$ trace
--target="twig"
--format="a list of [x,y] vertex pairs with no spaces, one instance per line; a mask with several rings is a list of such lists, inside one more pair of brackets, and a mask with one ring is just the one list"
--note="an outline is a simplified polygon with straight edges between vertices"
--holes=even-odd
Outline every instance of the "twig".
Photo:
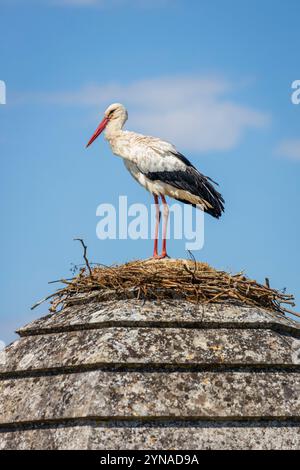
[[87,247],[84,242],[83,239],[79,238],[75,238],[74,241],[79,241],[82,245],[84,251],[83,256],[87,267],[91,278],[93,278],[92,270],[91,269],[87,256]]
[[284,310],[284,312],[288,313],[300,318],[300,313],[295,312],[292,310],[286,308],[282,309]]
[[61,279],[50,281],[49,280],[48,284],[60,283],[64,283],[66,281],[71,281],[74,279],[72,278],[67,278],[65,279]]
[[60,289],[62,290],[57,291],[54,293],[42,299],[35,304],[31,307],[31,310],[33,310],[37,307],[51,298],[57,295],[58,295],[64,291],[64,289]]
[[197,268],[197,262],[195,257],[191,250],[188,250],[188,253],[191,259],[194,263],[194,274],[196,274]]

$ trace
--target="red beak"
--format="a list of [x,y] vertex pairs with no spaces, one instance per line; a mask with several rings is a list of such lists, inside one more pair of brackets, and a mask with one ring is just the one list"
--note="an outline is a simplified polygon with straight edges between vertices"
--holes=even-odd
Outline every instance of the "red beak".
[[109,120],[106,116],[101,122],[93,135],[86,146],[86,148],[90,146],[97,138],[103,131],[108,123],[109,121]]

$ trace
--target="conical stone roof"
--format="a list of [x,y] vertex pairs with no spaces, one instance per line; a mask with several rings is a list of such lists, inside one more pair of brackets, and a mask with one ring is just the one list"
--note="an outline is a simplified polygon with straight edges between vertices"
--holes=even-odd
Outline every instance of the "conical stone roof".
[[35,321],[19,330],[20,339],[6,348],[0,355],[0,449],[255,449],[300,449],[300,324],[280,315],[260,309],[230,304],[196,305],[180,300],[156,301],[144,301],[132,299],[78,304]]

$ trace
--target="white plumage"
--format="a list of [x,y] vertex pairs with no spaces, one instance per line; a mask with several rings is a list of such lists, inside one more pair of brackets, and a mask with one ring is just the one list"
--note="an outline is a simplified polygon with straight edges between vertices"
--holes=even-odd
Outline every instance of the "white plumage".
[[[156,227],[154,246],[154,257],[167,257],[166,248],[166,231],[168,216],[168,207],[164,196],[169,196],[182,202],[195,205],[217,218],[221,216],[224,209],[224,201],[221,195],[215,188],[211,179],[203,175],[170,143],[157,138],[123,130],[124,125],[128,117],[127,111],[122,104],[116,103],[109,106],[104,113],[104,118],[87,145],[88,147],[101,133],[105,128],[105,136],[109,143],[114,154],[122,158],[126,167],[133,177],[154,196],[154,200],[157,208]],[[157,246],[159,219],[158,197],[161,197],[164,207],[164,222],[162,255],[158,256]]]

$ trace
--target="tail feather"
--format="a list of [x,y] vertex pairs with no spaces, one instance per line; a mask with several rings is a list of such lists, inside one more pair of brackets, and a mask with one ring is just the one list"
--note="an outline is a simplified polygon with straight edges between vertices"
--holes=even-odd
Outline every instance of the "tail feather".
[[186,170],[151,172],[145,175],[152,181],[161,181],[175,188],[188,192],[194,199],[199,198],[199,203],[181,197],[171,196],[177,200],[184,203],[193,205],[195,208],[198,204],[202,206],[204,211],[216,218],[220,218],[224,210],[224,204],[225,202],[221,194],[217,191],[213,185],[213,180],[201,174],[196,168],[191,165],[186,168]]

